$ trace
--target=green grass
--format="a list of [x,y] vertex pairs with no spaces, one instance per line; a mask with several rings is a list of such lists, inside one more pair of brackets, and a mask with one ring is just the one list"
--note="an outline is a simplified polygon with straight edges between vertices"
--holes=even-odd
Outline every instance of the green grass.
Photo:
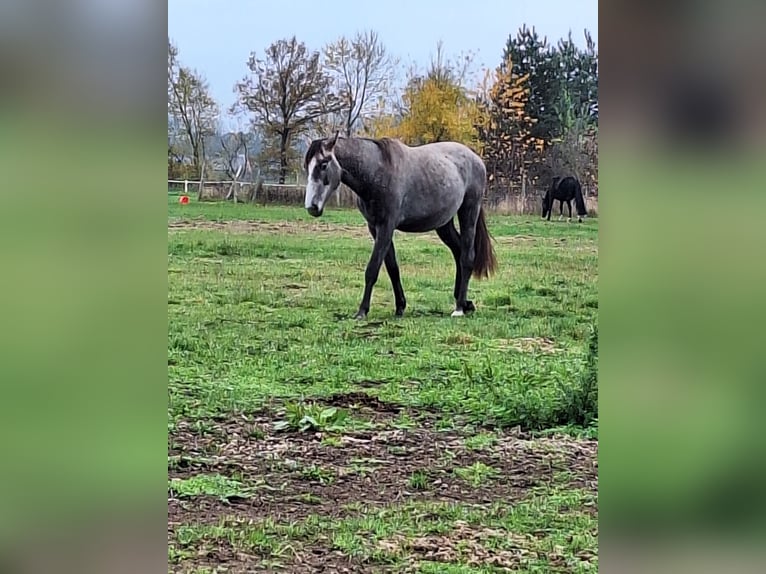
[[[169,216],[174,228],[168,233],[168,405],[169,445],[174,451],[168,467],[185,475],[169,484],[169,493],[185,501],[207,494],[228,503],[249,496],[263,483],[299,509],[318,505],[323,511],[294,520],[265,521],[245,508],[231,507],[216,524],[197,524],[189,505],[169,541],[170,568],[208,567],[199,556],[245,553],[257,562],[290,572],[297,555],[313,547],[336,550],[350,562],[389,565],[395,572],[415,565],[417,572],[495,572],[482,556],[492,554],[524,571],[587,572],[596,568],[596,516],[587,509],[596,492],[567,486],[579,471],[551,467],[550,477],[530,477],[530,490],[519,500],[478,501],[471,498],[504,482],[518,455],[506,452],[518,428],[539,437],[564,433],[576,438],[597,436],[594,328],[598,311],[597,276],[598,223],[542,222],[539,217],[488,217],[500,268],[491,280],[470,282],[470,297],[478,307],[474,316],[451,319],[454,264],[448,249],[432,234],[394,236],[408,305],[404,318],[395,319],[393,296],[385,270],[381,270],[367,321],[352,321],[360,300],[371,243],[359,212],[329,208],[321,219],[312,219],[300,208],[212,203],[181,205],[170,195]],[[377,483],[399,493],[386,510],[368,504],[367,498]],[[262,477],[264,467],[234,475],[224,464],[249,465],[262,457],[280,473],[276,478]],[[450,549],[446,558],[436,561],[413,550],[413,540]],[[438,494],[446,487],[460,489],[463,502],[444,504]],[[417,452],[441,441],[439,456]],[[415,493],[423,500],[407,502],[400,493]],[[338,496],[353,497],[358,490],[358,499],[332,504]]]
[[497,477],[498,473],[495,469],[481,462],[477,462],[469,466],[455,469],[455,474],[467,482],[474,486],[479,486],[483,484],[487,481]]
[[234,497],[244,498],[250,495],[250,489],[246,488],[241,482],[221,475],[197,475],[186,479],[182,479],[174,478],[169,480],[168,488],[171,493],[178,497],[187,498],[202,495],[214,496],[226,501]]
[[[404,565],[420,558],[419,572],[506,572],[508,567],[524,572],[570,572],[581,573],[597,571],[598,561],[593,550],[596,546],[597,528],[595,517],[579,509],[593,502],[593,495],[583,491],[538,490],[526,500],[511,508],[499,504],[478,510],[452,503],[415,503],[347,519],[330,520],[318,515],[310,515],[299,523],[284,523],[266,520],[256,524],[226,519],[215,525],[191,525],[180,528],[170,551],[175,557],[224,543],[240,550],[265,558],[280,556],[286,559],[297,552],[298,543],[308,546],[319,543],[365,564]],[[475,555],[494,555],[497,568],[469,566]],[[452,563],[434,562],[423,556],[429,551],[455,559]]]

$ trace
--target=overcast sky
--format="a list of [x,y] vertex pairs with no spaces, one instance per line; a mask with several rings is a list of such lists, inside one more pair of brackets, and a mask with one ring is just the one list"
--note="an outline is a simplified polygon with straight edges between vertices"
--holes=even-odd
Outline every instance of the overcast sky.
[[428,63],[440,38],[449,57],[470,51],[476,53],[476,65],[493,68],[499,64],[506,41],[523,24],[536,28],[539,34],[554,42],[571,32],[575,43],[585,46],[583,30],[587,29],[598,43],[598,0],[406,0],[168,0],[168,35],[178,45],[180,62],[203,73],[216,100],[227,107],[235,101],[234,84],[248,73],[246,62],[251,51],[262,54],[264,49],[275,40],[295,35],[311,49],[318,49],[342,35],[352,36],[358,30],[375,29],[388,50],[406,62],[414,61],[423,66]]

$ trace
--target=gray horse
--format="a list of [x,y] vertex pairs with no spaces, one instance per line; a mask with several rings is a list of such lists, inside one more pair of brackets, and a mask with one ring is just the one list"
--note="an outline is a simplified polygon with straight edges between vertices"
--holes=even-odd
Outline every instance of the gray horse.
[[[375,244],[365,272],[365,290],[355,319],[364,319],[369,311],[372,291],[384,262],[393,287],[397,316],[403,315],[406,305],[393,240],[394,230],[413,233],[435,231],[452,253],[456,264],[454,295],[456,306],[452,316],[460,316],[475,311],[474,303],[466,298],[471,274],[478,278],[487,277],[495,270],[497,263],[486,224],[482,201],[486,179],[486,169],[481,158],[466,146],[455,142],[438,142],[415,147],[408,146],[395,139],[339,138],[337,131],[334,137],[311,141],[303,163],[308,177],[304,205],[311,216],[320,217],[328,200],[342,182],[355,192],[359,209],[366,220]],[[455,214],[459,218],[460,232],[455,228],[453,220]]]

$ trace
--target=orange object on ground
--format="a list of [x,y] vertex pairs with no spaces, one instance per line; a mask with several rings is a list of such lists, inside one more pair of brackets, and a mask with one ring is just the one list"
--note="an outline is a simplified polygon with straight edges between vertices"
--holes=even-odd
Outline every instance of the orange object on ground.
[[179,203],[184,204],[188,204],[189,202],[189,197],[185,195],[181,195],[179,199]]

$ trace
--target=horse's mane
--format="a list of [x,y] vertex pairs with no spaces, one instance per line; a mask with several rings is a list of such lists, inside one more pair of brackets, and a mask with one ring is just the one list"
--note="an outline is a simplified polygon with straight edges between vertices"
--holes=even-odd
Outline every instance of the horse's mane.
[[399,141],[395,139],[385,137],[383,138],[362,138],[373,142],[380,150],[385,163],[390,166],[394,163],[396,153],[401,151],[401,145]]
[[[397,154],[401,152],[401,144],[398,140],[386,137],[380,138],[376,138],[360,137],[359,139],[374,143],[380,151],[383,158],[384,163],[389,166],[393,165]],[[313,140],[310,144],[304,158],[304,169],[306,169],[311,160],[320,150],[323,143],[327,138]]]

